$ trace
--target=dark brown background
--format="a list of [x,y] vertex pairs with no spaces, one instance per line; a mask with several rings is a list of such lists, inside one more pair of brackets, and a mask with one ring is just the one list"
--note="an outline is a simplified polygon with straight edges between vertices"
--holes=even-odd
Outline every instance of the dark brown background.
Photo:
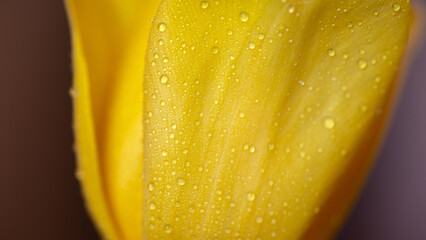
[[[99,239],[83,207],[83,203],[74,174],[75,165],[72,149],[71,114],[71,103],[68,93],[71,83],[69,33],[62,0],[0,0],[0,192],[0,239],[40,239],[44,240],[63,239]],[[388,136],[375,168],[359,201],[338,239],[343,240],[362,239],[366,240],[389,239],[394,240],[407,239],[422,240],[426,239],[426,46],[422,40],[423,48],[415,57],[409,72],[405,89]]]

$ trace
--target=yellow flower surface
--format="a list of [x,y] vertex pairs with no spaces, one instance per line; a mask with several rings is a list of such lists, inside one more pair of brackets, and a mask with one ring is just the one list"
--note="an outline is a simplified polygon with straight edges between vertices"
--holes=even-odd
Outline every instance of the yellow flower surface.
[[67,0],[73,35],[74,63],[74,119],[78,165],[78,174],[89,211],[104,239],[328,239],[335,233],[353,201],[367,172],[385,126],[396,87],[401,62],[408,36],[411,14],[408,0],[328,0],[162,0],[121,0],[93,1]]
[[88,208],[98,228],[106,239],[142,239],[142,183],[141,179],[143,146],[142,141],[142,88],[145,54],[151,20],[154,16],[161,0],[142,1],[138,0],[66,0],[72,30],[73,50],[74,82],[72,93],[74,97],[74,126],[76,138],[76,153],[78,160],[77,176],[80,180]]
[[189,1],[167,0],[159,8],[149,40],[144,85],[145,97],[144,104],[145,134],[143,223],[144,221],[144,239],[296,239],[304,238],[319,239],[333,233],[357,190],[369,164],[384,122],[395,85],[401,58],[408,35],[410,8],[408,1],[319,1],[242,0],[238,1]]

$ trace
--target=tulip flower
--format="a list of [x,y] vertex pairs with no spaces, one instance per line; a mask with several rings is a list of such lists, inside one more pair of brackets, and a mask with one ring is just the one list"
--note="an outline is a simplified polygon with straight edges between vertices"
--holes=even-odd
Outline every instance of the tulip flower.
[[74,79],[74,124],[79,178],[88,209],[104,239],[329,239],[338,229],[359,191],[379,144],[391,111],[412,16],[409,2],[405,0],[349,0],[335,1],[313,0],[207,0],[203,1],[159,0],[98,1],[66,0],[72,30]]

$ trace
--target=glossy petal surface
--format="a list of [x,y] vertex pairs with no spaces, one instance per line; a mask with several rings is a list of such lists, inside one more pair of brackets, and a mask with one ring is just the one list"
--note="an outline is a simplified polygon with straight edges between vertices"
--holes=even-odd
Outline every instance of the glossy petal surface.
[[145,143],[144,169],[143,232],[144,239],[299,239],[320,239],[333,233],[351,202],[369,166],[383,128],[395,87],[398,70],[407,39],[410,16],[410,7],[408,1],[372,1],[368,0],[316,1],[277,0],[195,1],[164,0],[155,19],[148,46],[144,88],[144,121]]

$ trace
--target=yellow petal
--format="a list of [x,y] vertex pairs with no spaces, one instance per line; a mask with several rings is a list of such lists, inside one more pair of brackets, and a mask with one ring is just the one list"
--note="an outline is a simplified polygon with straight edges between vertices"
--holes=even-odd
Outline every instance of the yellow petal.
[[[144,85],[144,129],[145,135],[143,233],[144,239],[273,239],[323,238],[333,233],[356,193],[370,163],[388,112],[402,55],[407,40],[411,8],[406,0],[381,1],[359,0],[326,1],[270,0],[200,1],[165,0],[162,4],[155,19],[149,42]],[[314,230],[320,226],[322,232]]]
[[142,85],[145,50],[152,19],[161,0],[138,0],[122,1],[116,0],[100,1],[66,0],[73,36],[74,96],[74,120],[78,160],[78,174],[81,179],[83,192],[90,212],[103,236],[108,239],[140,239],[142,235],[142,182],[141,178],[142,166]]

